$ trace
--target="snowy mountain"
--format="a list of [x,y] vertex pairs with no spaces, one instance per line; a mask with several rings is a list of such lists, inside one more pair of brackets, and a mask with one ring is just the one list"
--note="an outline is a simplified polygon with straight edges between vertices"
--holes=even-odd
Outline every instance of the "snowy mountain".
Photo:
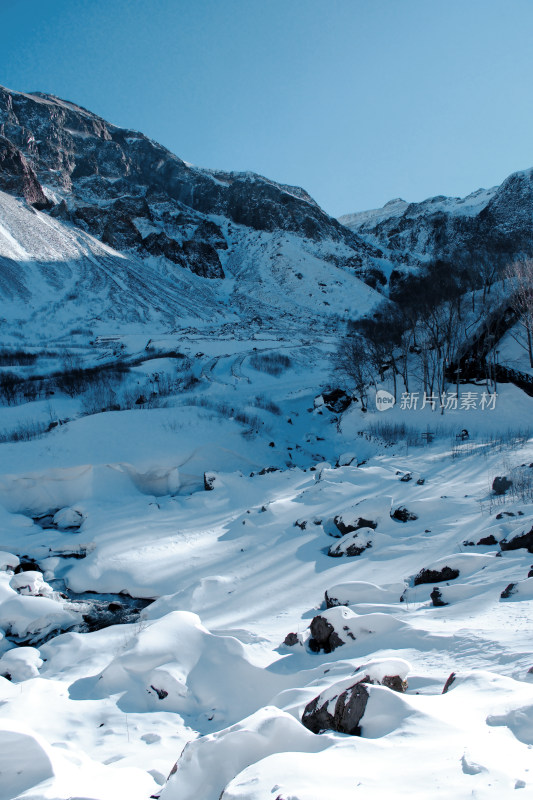
[[[370,308],[380,298],[356,277],[353,268],[379,260],[381,252],[325,214],[303,189],[278,184],[251,173],[225,173],[193,167],[140,133],[115,127],[77,105],[46,95],[16,93],[0,87],[0,155],[0,189],[20,199],[18,205],[4,195],[0,244],[2,275],[0,290],[6,301],[18,303],[17,319],[24,320],[23,304],[35,330],[48,331],[52,325],[71,325],[73,320],[100,333],[113,320],[122,326],[147,322],[165,327],[181,327],[208,319],[215,324],[245,323],[255,318],[273,323],[282,315],[297,322],[311,314],[319,327],[335,316],[353,316]],[[35,242],[29,242],[31,227],[35,227]]]
[[419,203],[408,203],[400,199],[392,200],[380,209],[342,216],[338,220],[355,233],[363,236],[385,251],[397,268],[441,262],[458,270],[492,263],[503,266],[521,257],[533,255],[533,168],[511,175],[499,186],[488,190],[480,189],[464,198],[434,197]]
[[[499,260],[530,251],[531,172],[519,173],[498,188],[460,200],[439,198],[411,206],[400,200],[339,222],[328,217],[302,189],[277,184],[260,176],[195,169],[139,133],[121,130],[66,100],[0,89],[0,800],[385,800],[508,800],[533,791],[533,443],[529,426],[532,398],[501,374],[505,362],[523,372],[525,353],[508,325],[498,351],[485,323],[503,299],[473,286],[452,336],[471,329],[472,352],[482,352],[488,372],[466,383],[466,368],[447,383],[441,333],[461,303],[444,306],[438,293],[433,318],[417,316],[412,338],[375,339],[374,375],[345,376],[333,366],[344,319],[368,315],[383,296],[361,281],[454,258]],[[436,363],[442,395],[418,391]],[[354,364],[360,365],[365,344],[353,336]],[[433,320],[438,336],[424,339]]]

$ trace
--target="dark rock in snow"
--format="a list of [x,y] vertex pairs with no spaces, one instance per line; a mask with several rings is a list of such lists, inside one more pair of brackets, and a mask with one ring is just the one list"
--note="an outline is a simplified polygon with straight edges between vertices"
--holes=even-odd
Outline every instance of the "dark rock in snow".
[[293,632],[289,633],[288,633],[284,640],[284,644],[288,646],[293,646],[297,644],[299,640],[297,634]]
[[506,599],[510,597],[511,595],[515,593],[515,591],[516,583],[511,583],[501,592],[501,596],[500,594],[501,599]]
[[15,567],[14,572],[15,574],[19,574],[23,572],[29,572],[34,571],[38,572],[43,573],[43,571],[36,561],[26,556],[22,556],[20,559],[20,563]]
[[533,553],[533,526],[529,532],[520,534],[508,540],[504,540],[500,542],[500,549],[503,551],[509,551],[523,548],[528,550],[528,552]]
[[453,580],[459,577],[460,573],[457,569],[444,566],[441,570],[427,569],[422,569],[414,578],[413,582],[415,586],[418,585]]
[[504,495],[507,491],[512,485],[512,480],[504,476],[498,476],[494,478],[492,485],[492,490],[495,495]]
[[432,591],[430,595],[432,602],[435,607],[443,607],[449,605],[442,599],[442,595],[440,589],[436,586]]
[[413,473],[407,472],[409,473],[405,473],[400,479],[401,482],[407,482],[411,481],[413,477],[412,474]]
[[350,515],[346,514],[341,514],[334,517],[333,521],[342,536],[362,528],[369,528],[376,529],[377,523],[371,520],[368,520],[362,517],[358,517],[357,519],[352,519],[350,516],[350,522],[348,519]]
[[334,628],[324,617],[317,615],[312,621],[310,626],[311,638],[308,643],[310,648],[313,652],[318,652],[322,650],[326,653],[330,653],[338,647],[344,644],[336,632]]
[[391,517],[396,520],[403,523],[415,520],[419,518],[413,513],[408,511],[408,509],[404,507],[399,507],[391,513]]
[[214,489],[215,484],[216,480],[216,474],[212,472],[204,472],[204,488],[206,491],[210,491]]
[[349,407],[352,402],[352,398],[344,390],[336,388],[329,392],[324,392],[322,395],[326,408],[335,413],[342,413]]
[[480,545],[496,545],[497,541],[493,534],[490,534],[489,536],[483,537],[479,540],[477,544]]
[[369,692],[364,683],[357,683],[341,693],[336,700],[333,713],[328,710],[334,698],[324,697],[320,695],[313,699],[306,707],[302,716],[302,722],[305,727],[317,734],[324,730],[333,730],[352,735],[361,735],[360,723],[365,711],[369,696]]

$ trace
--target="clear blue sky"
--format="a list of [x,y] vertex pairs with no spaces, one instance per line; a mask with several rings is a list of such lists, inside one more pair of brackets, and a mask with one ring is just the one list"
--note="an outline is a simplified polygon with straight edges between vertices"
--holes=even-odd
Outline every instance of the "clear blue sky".
[[49,92],[81,104],[113,123],[143,131],[190,163],[229,170],[252,170],[279,181],[304,186],[331,215],[380,206],[398,195],[412,201],[438,194],[460,195],[501,182],[511,172],[533,166],[533,0],[155,0],[0,0],[0,83],[16,90]]

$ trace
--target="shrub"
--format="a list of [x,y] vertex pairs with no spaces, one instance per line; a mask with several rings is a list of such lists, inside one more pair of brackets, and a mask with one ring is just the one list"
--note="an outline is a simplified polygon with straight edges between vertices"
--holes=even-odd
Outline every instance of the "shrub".
[[264,372],[277,377],[292,365],[291,359],[287,356],[283,354],[275,352],[269,352],[267,353],[253,353],[250,357],[250,363],[253,368],[259,371]]

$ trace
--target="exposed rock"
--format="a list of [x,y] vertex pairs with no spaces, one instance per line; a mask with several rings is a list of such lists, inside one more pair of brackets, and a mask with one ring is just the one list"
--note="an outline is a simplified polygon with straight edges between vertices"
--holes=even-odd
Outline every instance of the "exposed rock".
[[492,485],[492,490],[495,495],[504,495],[507,491],[512,485],[512,480],[504,476],[498,476],[494,478]]
[[344,536],[334,544],[331,545],[328,550],[328,555],[332,557],[343,557],[341,556],[355,557],[360,555],[367,549],[372,548],[374,529],[365,527],[357,530]]
[[533,526],[529,532],[520,534],[508,540],[504,540],[500,542],[500,547],[502,551],[509,551],[523,548],[528,550],[528,552],[533,553]]
[[447,606],[448,604],[442,598],[441,590],[437,587],[435,587],[430,594],[430,597],[434,606],[439,607]]
[[369,696],[369,692],[364,683],[357,683],[340,693],[336,700],[333,713],[328,710],[334,698],[324,697],[320,695],[313,699],[306,707],[302,716],[302,722],[305,727],[317,734],[324,730],[333,730],[352,735],[360,735],[361,729],[359,724],[364,714]]
[[396,520],[403,523],[415,520],[419,518],[413,513],[408,511],[408,509],[404,507],[399,507],[391,513],[391,517]]
[[338,388],[330,391],[322,393],[323,403],[329,410],[335,413],[342,413],[349,407],[352,402],[352,398],[346,392]]
[[334,517],[333,521],[342,536],[358,530],[362,528],[370,528],[375,530],[377,526],[377,522],[360,517],[354,519],[353,516],[348,513],[344,513]]
[[401,482],[408,482],[412,480],[413,478],[413,476],[411,472],[407,472],[409,473],[405,473],[400,479]]
[[18,148],[11,141],[0,135],[0,189],[24,199],[28,203],[38,209],[47,209],[53,205],[45,195],[34,171]]
[[506,599],[510,597],[511,595],[515,593],[515,591],[516,583],[511,583],[501,592],[501,596],[500,594],[501,599]]
[[219,256],[215,248],[210,243],[193,240],[183,242],[183,250],[188,268],[194,273],[201,277],[214,279],[215,278],[223,279],[225,276]]
[[216,473],[210,472],[204,472],[204,487],[205,491],[210,491],[214,489],[215,483],[217,478]]
[[488,546],[497,544],[497,541],[493,534],[481,538],[477,543],[479,545],[483,545]]
[[339,636],[330,622],[321,615],[318,615],[312,619],[310,626],[311,637],[308,643],[310,648],[314,652],[318,652],[322,649],[325,653],[329,653],[345,643]]
[[284,644],[287,646],[293,646],[297,644],[299,640],[298,636],[296,633],[292,632],[287,634],[284,640]]
[[453,580],[459,577],[460,573],[457,569],[444,566],[441,570],[427,569],[422,569],[414,578],[413,584],[416,585]]
[[149,253],[155,256],[163,256],[174,263],[184,267],[186,266],[186,262],[185,255],[181,246],[177,241],[163,232],[156,233],[152,232],[142,240],[142,247]]

